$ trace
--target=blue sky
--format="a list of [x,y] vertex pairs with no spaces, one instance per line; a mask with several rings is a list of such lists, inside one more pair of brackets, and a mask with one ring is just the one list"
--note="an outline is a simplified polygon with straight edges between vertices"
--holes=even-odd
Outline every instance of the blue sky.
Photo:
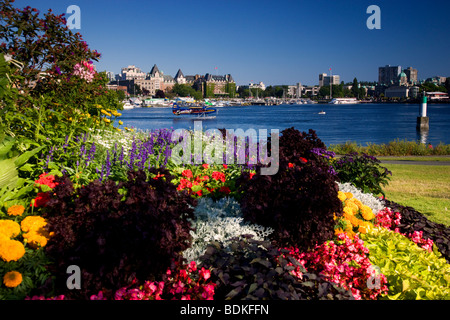
[[[237,0],[163,0],[159,1],[117,0],[26,0],[16,0],[15,6],[22,8],[29,5],[45,13],[49,7],[57,14],[65,12],[70,4],[78,5],[81,10],[81,33],[91,48],[103,54],[97,66],[98,71],[108,70],[118,74],[121,68],[130,65],[135,65],[147,73],[155,63],[166,74],[174,76],[179,68],[186,75],[211,73],[216,74],[231,74],[238,85],[262,81],[267,85],[302,83],[308,85],[318,85],[318,73],[329,73],[329,68],[345,82],[352,81],[354,77],[361,81],[378,81],[378,67],[389,64],[417,68],[419,80],[434,76],[450,76],[449,42],[450,18],[450,2],[446,0],[434,1],[317,0],[313,1],[293,0],[261,1]],[[381,30],[369,30],[365,24],[370,15],[365,12],[369,5],[379,5],[381,12]]]

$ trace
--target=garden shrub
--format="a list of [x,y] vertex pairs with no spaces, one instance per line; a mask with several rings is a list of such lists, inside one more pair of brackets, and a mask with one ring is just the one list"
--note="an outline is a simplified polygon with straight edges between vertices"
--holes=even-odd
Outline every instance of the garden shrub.
[[314,132],[310,130],[309,134],[301,133],[293,129],[283,130],[280,140],[280,167],[278,173],[274,175],[265,175],[256,174],[250,180],[250,174],[244,172],[239,182],[241,187],[241,209],[245,219],[251,222],[275,229],[271,237],[282,246],[293,245],[305,250],[332,238],[334,234],[334,215],[340,216],[342,211],[342,204],[338,198],[338,187],[335,181],[335,177],[323,157],[310,151],[313,149],[323,147],[323,143],[318,139]]
[[400,223],[397,227],[400,233],[405,234],[412,234],[416,231],[422,231],[424,239],[432,239],[442,256],[450,263],[450,227],[442,224],[431,221],[425,216],[411,207],[401,205],[389,200],[385,199],[385,206],[391,208],[394,212],[399,212],[401,216]]
[[292,258],[284,258],[281,254],[289,252],[284,249],[280,250],[269,241],[257,241],[248,236],[243,236],[235,239],[231,244],[232,252],[225,250],[223,246],[216,242],[211,243],[207,249],[205,255],[201,257],[201,266],[211,270],[211,278],[217,285],[215,289],[214,300],[311,300],[324,299],[335,300],[352,299],[351,293],[327,281],[322,277],[312,273],[304,272],[302,281],[291,273],[297,265],[302,268],[299,262]]
[[372,264],[378,266],[387,279],[389,290],[385,298],[398,300],[402,299],[415,300],[426,299],[437,300],[442,299],[446,300],[450,299],[450,266],[438,251],[436,247],[431,251],[421,248],[406,237],[396,232],[391,231],[384,228],[375,228],[366,234],[362,234],[361,237],[369,251],[369,258]]
[[178,192],[170,181],[172,177],[167,170],[149,169],[149,178],[144,171],[129,171],[127,181],[117,183],[111,180],[101,182],[97,180],[75,190],[72,183],[66,176],[56,179],[58,184],[53,191],[54,195],[47,203],[45,214],[48,221],[48,229],[56,234],[47,247],[46,253],[55,261],[52,271],[56,277],[55,284],[59,294],[67,291],[65,282],[67,278],[66,269],[68,265],[77,265],[81,268],[83,284],[81,290],[73,290],[66,295],[87,299],[92,294],[103,290],[106,296],[113,294],[112,290],[129,285],[136,278],[141,281],[148,280],[165,272],[172,262],[182,260],[181,252],[190,246],[191,237],[189,233],[191,226],[188,218],[193,218],[193,208],[195,201],[182,192]]
[[333,166],[341,183],[350,182],[365,193],[371,193],[376,195],[380,194],[384,194],[382,187],[388,184],[389,176],[393,174],[386,168],[380,166],[381,161],[374,157],[364,153],[362,154],[354,153],[347,154],[333,163]]

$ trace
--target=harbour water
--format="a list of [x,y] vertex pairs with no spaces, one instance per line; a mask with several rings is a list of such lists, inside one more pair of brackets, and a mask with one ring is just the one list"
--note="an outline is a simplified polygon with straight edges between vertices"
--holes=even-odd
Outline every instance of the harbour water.
[[[281,130],[292,127],[302,131],[315,130],[322,141],[327,145],[344,143],[349,141],[364,145],[368,143],[387,143],[396,139],[412,141],[420,141],[434,145],[441,143],[450,144],[450,104],[428,104],[428,115],[430,123],[430,130],[421,134],[416,130],[416,120],[419,115],[419,105],[409,104],[360,104],[354,105],[305,104],[297,105],[227,107],[219,108],[215,119],[208,119],[202,120],[202,126],[204,130],[213,128],[222,129],[266,129],[270,133],[271,128]],[[122,115],[120,119],[124,122],[123,126],[146,130],[165,128],[173,128],[194,129],[194,121],[199,119],[192,117],[182,117],[173,115],[170,108],[138,108],[121,111]],[[318,114],[322,110],[326,114]]]

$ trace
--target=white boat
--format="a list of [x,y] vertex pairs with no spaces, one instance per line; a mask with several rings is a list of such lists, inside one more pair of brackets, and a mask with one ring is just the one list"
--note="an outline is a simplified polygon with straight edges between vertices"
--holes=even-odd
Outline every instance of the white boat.
[[123,109],[133,109],[134,107],[134,105],[128,102],[125,102],[123,106]]
[[334,98],[328,103],[331,104],[357,104],[361,102],[354,98]]
[[322,110],[323,111],[321,111],[317,114],[324,115],[326,114],[326,112]]

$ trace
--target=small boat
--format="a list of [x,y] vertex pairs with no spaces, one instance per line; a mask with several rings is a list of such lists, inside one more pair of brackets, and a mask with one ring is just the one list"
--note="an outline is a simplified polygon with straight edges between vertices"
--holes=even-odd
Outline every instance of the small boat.
[[[211,107],[207,105],[190,105],[183,103],[182,103],[177,102],[172,105],[172,110],[173,114],[177,116],[184,115],[195,115],[202,118],[206,118],[206,116],[217,112],[217,109]],[[207,118],[215,118],[215,115],[214,117],[208,116]]]
[[326,112],[322,110],[322,112],[321,110],[318,114],[322,115],[326,114]]
[[134,107],[134,105],[128,102],[125,102],[123,106],[123,109],[133,109]]

